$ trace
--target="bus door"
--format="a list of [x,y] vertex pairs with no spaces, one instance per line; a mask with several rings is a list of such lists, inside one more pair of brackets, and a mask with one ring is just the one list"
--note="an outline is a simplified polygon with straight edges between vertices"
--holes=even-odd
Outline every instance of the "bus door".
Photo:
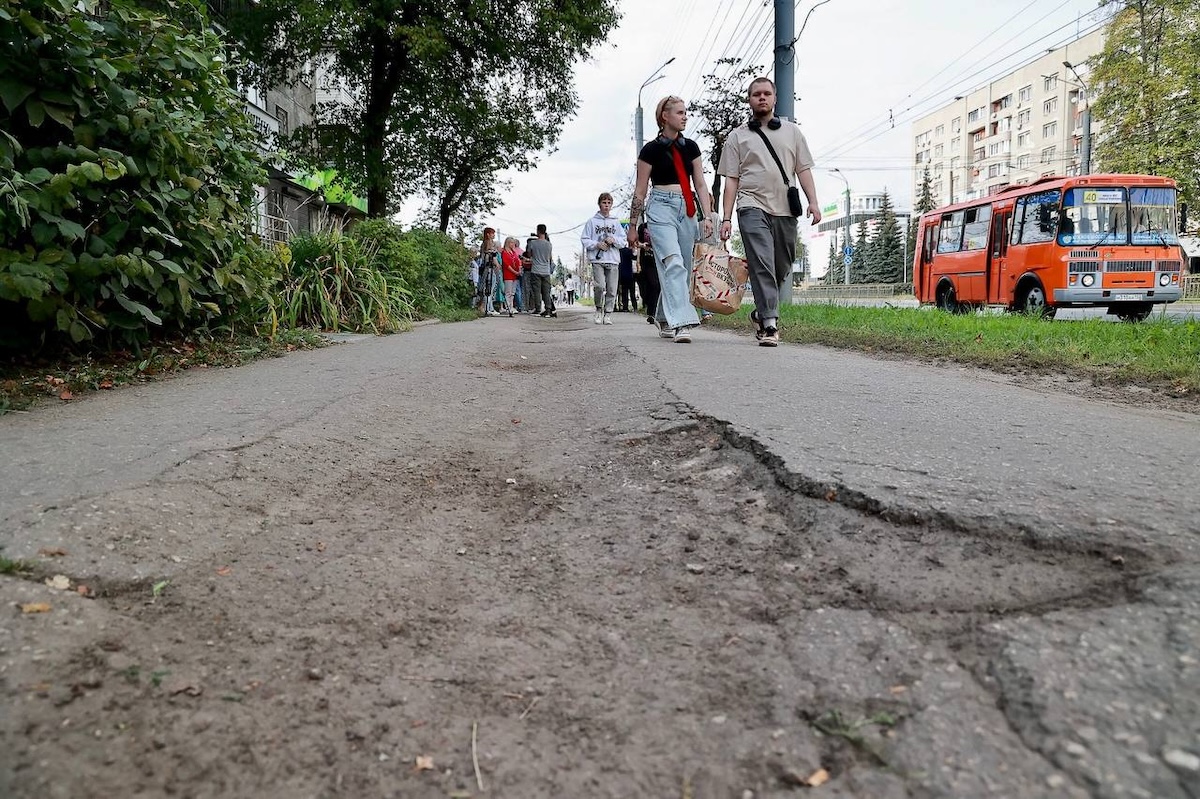
[[919,284],[914,284],[914,290],[920,302],[933,302],[936,282],[932,273],[933,257],[937,247],[939,222],[938,218],[924,220],[921,239],[919,245],[919,262],[916,266],[919,270]]
[[1003,209],[998,208],[994,211],[992,223],[991,239],[987,267],[987,302],[992,303],[1005,302],[1002,277],[1006,270],[1006,262],[1008,243],[1008,237],[1013,210],[1011,206]]

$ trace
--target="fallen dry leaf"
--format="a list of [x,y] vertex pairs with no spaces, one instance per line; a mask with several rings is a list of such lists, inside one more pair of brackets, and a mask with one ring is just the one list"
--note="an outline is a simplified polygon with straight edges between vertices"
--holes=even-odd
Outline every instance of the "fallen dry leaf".
[[95,596],[95,592],[86,585],[80,584],[76,586],[76,592],[81,596],[91,598]]
[[823,768],[812,773],[804,782],[811,787],[818,787],[826,782],[830,779],[830,774]]
[[102,390],[109,390],[113,389],[114,385],[113,381],[110,379],[105,379],[99,383],[98,388]]
[[63,390],[59,395],[59,399],[64,401],[68,401],[73,399],[73,393],[69,390]]
[[67,576],[59,574],[44,580],[45,584],[50,587],[57,590],[66,590],[70,588],[70,580]]
[[324,552],[326,548],[325,542],[318,541],[316,545],[316,550],[319,552]]
[[514,424],[519,424],[521,423],[521,419],[517,418],[514,418],[510,421]]
[[21,612],[25,614],[46,613],[51,611],[51,606],[47,603],[27,603],[20,605]]
[[64,384],[65,380],[57,377],[51,376],[46,376],[46,381],[48,385],[53,386],[60,386]]
[[224,566],[216,569],[216,574],[220,576],[227,576],[232,572],[232,568],[228,566]]
[[416,756],[414,764],[414,768],[416,771],[433,770],[435,767],[433,758],[429,756]]
[[893,695],[897,695],[903,693],[907,691],[907,687],[903,685],[895,685],[897,686],[892,686],[889,690]]
[[174,695],[185,694],[189,696],[196,697],[200,696],[203,692],[203,688],[189,680],[177,680],[171,683],[166,686],[168,695]]
[[826,492],[825,497],[826,501],[835,501],[837,498],[837,492],[835,489],[831,489]]
[[60,547],[56,547],[54,548],[43,548],[38,550],[38,554],[45,557],[65,557],[67,554],[66,550]]

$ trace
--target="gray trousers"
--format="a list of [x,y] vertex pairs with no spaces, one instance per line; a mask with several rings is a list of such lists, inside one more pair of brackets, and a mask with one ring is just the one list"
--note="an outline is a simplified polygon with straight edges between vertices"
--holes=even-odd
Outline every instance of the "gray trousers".
[[612,264],[593,262],[592,267],[594,283],[594,297],[596,312],[612,313],[616,303],[618,280],[619,265],[615,263]]
[[738,209],[739,229],[744,247],[756,310],[760,319],[778,318],[780,304],[790,304],[792,292],[792,271],[796,250],[797,220],[790,216],[773,216],[758,208]]

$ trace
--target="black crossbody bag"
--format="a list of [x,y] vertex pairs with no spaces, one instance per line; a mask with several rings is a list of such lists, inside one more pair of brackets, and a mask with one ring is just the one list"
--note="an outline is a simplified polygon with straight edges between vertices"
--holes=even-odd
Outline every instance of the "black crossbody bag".
[[792,185],[779,157],[767,137],[760,128],[754,131],[760,136],[778,167],[784,182],[787,187],[787,199],[790,212],[795,217],[803,216],[803,209],[799,189]]

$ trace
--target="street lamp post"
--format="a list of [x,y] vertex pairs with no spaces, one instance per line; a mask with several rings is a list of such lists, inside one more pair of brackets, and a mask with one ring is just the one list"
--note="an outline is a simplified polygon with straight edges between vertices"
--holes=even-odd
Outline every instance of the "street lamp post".
[[1087,85],[1070,61],[1063,61],[1063,66],[1072,72],[1082,89],[1084,104],[1084,108],[1081,115],[1081,121],[1083,129],[1083,136],[1081,148],[1081,174],[1090,174],[1091,148],[1091,117],[1089,96],[1090,92]]
[[849,285],[851,281],[850,276],[850,262],[851,256],[847,254],[847,250],[851,248],[850,190],[850,186],[847,179],[841,171],[837,168],[832,168],[829,173],[834,174],[842,180],[845,185],[845,239],[843,249],[843,260],[845,271],[845,284]]
[[638,93],[638,98],[635,121],[635,126],[637,145],[637,153],[635,153],[635,159],[640,152],[644,143],[643,128],[643,112],[641,96],[642,91],[648,85],[666,76],[660,74],[663,69],[675,60],[674,56],[665,62],[656,69],[639,88]]

